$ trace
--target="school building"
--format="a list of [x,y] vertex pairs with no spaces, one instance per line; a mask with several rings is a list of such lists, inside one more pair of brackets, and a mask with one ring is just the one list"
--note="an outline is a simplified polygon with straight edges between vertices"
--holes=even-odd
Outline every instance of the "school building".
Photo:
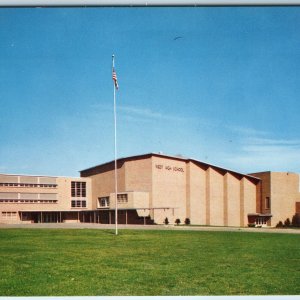
[[[294,215],[300,213],[299,174],[284,172],[265,172],[249,174],[244,174],[216,166],[193,159],[154,153],[134,156],[118,159],[117,163],[118,185],[118,224],[163,224],[167,218],[172,225],[178,218],[182,224],[188,219],[193,225],[232,226],[244,227],[251,223],[260,226],[275,226],[280,221],[284,222],[287,218],[291,220]],[[110,161],[81,171],[79,178],[0,174],[0,223],[17,223],[82,222],[110,224],[115,223],[115,200],[114,161]]]

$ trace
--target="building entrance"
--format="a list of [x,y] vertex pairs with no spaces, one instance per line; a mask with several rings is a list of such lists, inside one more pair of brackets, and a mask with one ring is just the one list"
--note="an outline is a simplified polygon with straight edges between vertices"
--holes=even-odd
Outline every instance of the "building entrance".
[[270,220],[272,216],[273,215],[267,214],[249,214],[248,217],[248,221],[249,227],[251,223],[251,225],[257,227],[263,227],[270,226]]

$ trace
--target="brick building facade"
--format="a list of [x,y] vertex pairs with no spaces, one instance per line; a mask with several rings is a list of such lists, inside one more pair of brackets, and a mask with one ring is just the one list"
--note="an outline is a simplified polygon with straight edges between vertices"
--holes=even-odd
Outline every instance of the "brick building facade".
[[[250,223],[254,223],[259,226],[275,226],[279,222],[292,217],[296,212],[300,214],[299,174],[294,173],[272,172],[253,173],[247,175],[192,159],[152,153],[119,159],[117,164],[118,184],[118,222],[125,224],[163,224],[167,218],[172,225],[179,218],[182,224],[188,218],[191,224],[200,225],[223,226],[246,226]],[[80,178],[40,176],[12,175],[0,174],[0,223],[63,222],[115,223],[114,161],[80,171]]]

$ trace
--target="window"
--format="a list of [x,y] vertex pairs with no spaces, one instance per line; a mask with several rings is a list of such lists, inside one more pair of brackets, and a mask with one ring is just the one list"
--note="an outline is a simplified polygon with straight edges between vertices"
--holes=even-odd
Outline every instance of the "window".
[[100,208],[101,207],[108,207],[110,206],[109,197],[100,197],[102,198],[98,198]]
[[16,219],[17,217],[17,212],[2,212],[2,218],[5,219]]
[[127,203],[128,201],[128,199],[127,194],[118,194],[117,197],[118,203]]
[[21,199],[13,199],[15,200],[9,199],[0,199],[0,203],[56,203],[59,201],[55,200],[37,200],[29,199],[25,200]]
[[78,182],[72,181],[71,184],[71,197],[86,197],[86,182]]
[[57,186],[57,184],[35,184],[19,183],[0,183],[0,186],[15,187],[41,187],[56,188]]
[[74,208],[85,208],[87,203],[86,204],[86,200],[72,200],[71,203],[71,207]]
[[265,207],[266,209],[270,209],[270,197],[266,197],[265,202]]

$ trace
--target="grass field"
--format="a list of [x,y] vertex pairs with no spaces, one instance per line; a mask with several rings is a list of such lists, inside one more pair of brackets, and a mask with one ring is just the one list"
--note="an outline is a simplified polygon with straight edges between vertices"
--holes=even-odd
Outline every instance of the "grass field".
[[76,230],[52,229],[1,229],[0,234],[0,296],[12,296],[113,295],[255,295],[300,295],[300,235],[265,233],[175,231],[161,231],[121,230],[119,236],[115,236],[112,230],[92,230],[80,229]]

